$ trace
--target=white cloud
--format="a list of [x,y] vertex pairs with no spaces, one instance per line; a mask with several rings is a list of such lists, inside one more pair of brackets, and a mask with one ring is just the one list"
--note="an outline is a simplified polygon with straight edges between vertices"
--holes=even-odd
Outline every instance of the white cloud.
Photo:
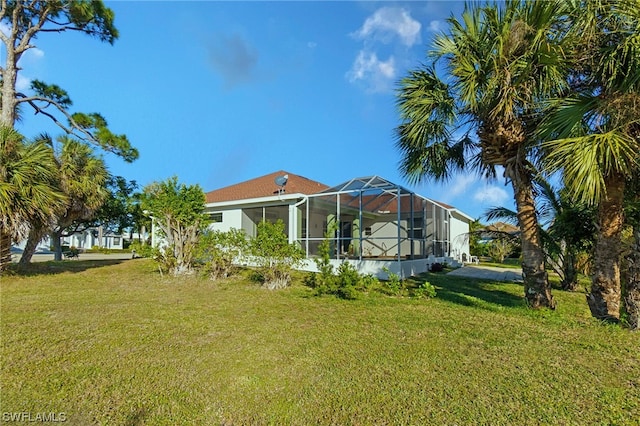
[[509,199],[509,195],[506,190],[502,188],[497,186],[488,185],[483,188],[477,191],[476,192],[473,197],[474,200],[481,203],[493,206],[498,206],[502,205]]
[[312,41],[311,41],[307,43],[307,47],[311,49],[313,49],[317,47],[317,43]]
[[45,55],[43,50],[34,47],[27,50],[24,55],[28,55],[31,58],[35,59],[39,59],[43,57]]
[[446,26],[445,22],[438,20],[432,20],[434,21],[430,21],[429,26],[429,28],[428,26],[430,32],[439,32],[443,30]]
[[16,80],[16,90],[20,92],[23,92],[29,89],[31,85],[31,79],[26,77],[23,75],[19,73]]
[[367,18],[361,28],[351,35],[362,40],[371,38],[382,41],[384,43],[390,43],[395,36],[399,37],[405,46],[412,46],[421,42],[420,34],[421,24],[410,16],[409,12],[402,8],[392,7],[382,7]]
[[361,50],[355,60],[351,69],[346,75],[350,82],[354,83],[358,81],[366,81],[368,86],[368,90],[374,92],[379,92],[389,90],[391,81],[396,77],[395,57],[391,56],[387,61],[380,60],[375,52],[370,52]]
[[473,175],[457,175],[453,182],[447,186],[447,191],[446,195],[450,198],[453,198],[463,193],[469,189],[472,184],[478,180],[477,176]]

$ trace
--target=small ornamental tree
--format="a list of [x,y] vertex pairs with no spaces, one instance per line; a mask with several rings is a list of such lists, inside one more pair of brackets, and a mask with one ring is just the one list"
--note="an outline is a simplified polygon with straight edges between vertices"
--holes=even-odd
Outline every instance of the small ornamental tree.
[[236,262],[246,253],[248,246],[247,236],[244,230],[231,228],[228,232],[216,231],[206,231],[201,235],[198,247],[197,258],[203,265],[203,271],[213,280],[229,277],[234,271],[234,262]]
[[264,286],[269,289],[278,289],[287,287],[290,283],[292,270],[301,264],[304,257],[304,252],[296,245],[289,242],[287,237],[284,232],[284,224],[282,220],[279,220],[275,223],[264,221],[257,225],[257,236],[250,241],[250,251],[258,265],[259,271],[262,277]]
[[505,239],[495,239],[488,243],[488,253],[493,261],[499,263],[503,263],[504,261],[514,249],[514,245],[509,241]]
[[188,186],[179,183],[176,176],[162,182],[155,182],[145,187],[141,199],[141,206],[152,217],[154,224],[159,230],[160,237],[164,239],[165,245],[159,250],[158,261],[165,270],[177,276],[192,272],[194,255],[200,233],[207,221],[207,217],[204,213],[205,194],[199,185]]

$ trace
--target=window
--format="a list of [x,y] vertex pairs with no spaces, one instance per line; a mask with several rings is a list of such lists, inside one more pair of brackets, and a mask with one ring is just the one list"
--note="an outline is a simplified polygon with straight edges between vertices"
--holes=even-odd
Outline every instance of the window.
[[114,237],[113,242],[114,245],[116,246],[120,245],[120,237]]
[[424,222],[422,217],[416,217],[418,218],[413,218],[413,222],[411,223],[411,227],[409,231],[410,238],[417,239],[422,239],[424,235],[423,228]]
[[211,213],[209,214],[210,218],[213,223],[219,223],[223,221],[223,214],[222,212],[218,212],[216,213]]
[[372,228],[370,227],[365,227],[364,234],[366,236],[371,236],[372,234]]

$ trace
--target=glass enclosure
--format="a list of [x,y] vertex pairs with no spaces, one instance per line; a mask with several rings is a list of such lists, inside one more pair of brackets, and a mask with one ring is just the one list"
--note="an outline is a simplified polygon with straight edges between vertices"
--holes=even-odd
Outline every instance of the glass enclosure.
[[325,238],[329,238],[332,257],[338,259],[383,259],[396,260],[425,258],[431,255],[438,257],[449,255],[449,211],[440,205],[379,177],[378,176],[354,179],[309,197],[296,205],[295,215],[297,224],[293,241],[297,241],[310,257],[317,255],[320,242]]

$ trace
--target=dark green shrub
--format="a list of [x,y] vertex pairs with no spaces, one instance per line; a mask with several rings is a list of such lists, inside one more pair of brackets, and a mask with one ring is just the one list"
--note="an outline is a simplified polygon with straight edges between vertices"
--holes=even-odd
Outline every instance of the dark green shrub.
[[436,262],[436,263],[431,264],[429,269],[431,273],[432,272],[442,272],[444,269],[444,265],[443,265],[440,263]]
[[330,261],[330,248],[329,239],[324,239],[319,246],[319,257],[314,260],[316,264],[319,272],[315,273],[310,273],[305,279],[305,284],[314,289],[316,295],[331,294],[344,299],[352,300],[358,298],[360,292],[365,291],[379,281],[371,275],[363,275],[359,273],[353,265],[348,262],[343,262],[339,267],[336,274],[334,274],[334,269]]
[[343,262],[338,269],[338,273],[336,277],[336,295],[342,298],[351,300],[357,298],[358,294],[357,286],[358,288],[362,277],[358,272],[353,265],[347,262]]

